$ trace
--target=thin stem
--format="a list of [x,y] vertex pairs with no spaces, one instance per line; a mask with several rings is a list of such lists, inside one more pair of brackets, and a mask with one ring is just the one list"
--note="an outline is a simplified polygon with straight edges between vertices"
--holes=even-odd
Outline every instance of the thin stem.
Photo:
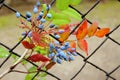
[[28,51],[28,49],[25,50],[25,51],[19,59],[11,66],[5,71],[0,75],[0,79],[1,79],[6,75],[12,71],[22,60],[24,58]]

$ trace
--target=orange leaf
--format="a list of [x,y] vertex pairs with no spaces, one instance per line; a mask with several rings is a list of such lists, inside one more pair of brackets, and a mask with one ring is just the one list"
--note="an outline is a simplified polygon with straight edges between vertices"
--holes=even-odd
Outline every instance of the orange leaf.
[[32,49],[36,46],[34,44],[30,43],[27,41],[22,41],[23,46],[28,49]]
[[68,51],[73,52],[72,48],[75,48],[76,50],[76,42],[72,41],[69,41],[70,45],[70,48],[68,48]]
[[66,29],[64,28],[69,27],[69,24],[64,24],[66,25],[62,25],[57,28],[61,29]]
[[78,40],[78,46],[81,50],[85,51],[88,56],[88,44],[86,40],[82,39],[83,40]]
[[92,24],[91,25],[88,29],[88,36],[91,37],[96,33],[98,27],[96,26],[98,26],[97,22],[95,22]]
[[63,42],[68,39],[70,32],[65,32],[61,34],[59,34],[60,36],[59,41],[62,42]]
[[56,63],[54,62],[50,62],[50,63],[46,65],[46,68],[47,70],[53,67]]
[[95,33],[95,37],[96,36],[100,38],[104,37],[104,36],[110,32],[110,29],[108,28],[103,28],[99,30]]
[[86,36],[88,32],[87,25],[87,20],[84,20],[82,24],[80,25],[78,30],[77,31],[76,36],[77,40],[81,40],[82,39]]

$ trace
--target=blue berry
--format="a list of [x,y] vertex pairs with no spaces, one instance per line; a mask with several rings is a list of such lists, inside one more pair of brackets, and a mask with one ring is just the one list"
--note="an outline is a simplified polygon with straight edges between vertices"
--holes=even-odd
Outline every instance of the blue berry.
[[26,32],[22,32],[23,37],[25,34],[26,36]]
[[39,20],[43,17],[39,15],[38,15],[37,18],[37,20]]
[[69,45],[69,42],[65,42],[64,45],[67,46]]
[[69,60],[72,61],[74,60],[74,57],[73,56],[69,56]]
[[47,15],[48,18],[51,18],[52,16],[49,12]]
[[33,11],[35,15],[38,11],[38,8],[35,6],[33,10]]
[[61,37],[59,35],[55,35],[55,38],[59,39]]
[[49,27],[52,28],[56,25],[53,24],[50,24]]
[[64,46],[59,47],[62,49],[60,50],[65,50],[67,48]]
[[66,61],[70,60],[66,57],[63,59]]
[[61,35],[64,31],[65,30],[59,30],[59,32]]
[[32,32],[31,30],[28,34],[28,37],[32,37]]
[[56,58],[55,57],[51,59],[53,60],[51,61],[56,62]]
[[57,45],[59,45],[61,44],[57,41],[53,42]]
[[27,21],[31,22],[31,18],[27,18]]
[[56,47],[52,44],[54,43],[50,43],[49,45],[51,49],[55,48]]
[[68,50],[67,53],[68,55],[72,55],[71,54]]
[[20,17],[20,13],[18,12],[16,12],[16,17],[19,18]]
[[63,60],[63,57],[62,56],[58,56],[59,58],[59,59]]
[[29,12],[26,12],[26,17],[29,18],[33,15]]
[[72,52],[72,55],[77,56],[79,55],[75,52]]
[[57,51],[59,54],[62,50],[61,49],[57,49]]
[[39,7],[40,5],[40,1],[37,1],[36,6]]
[[40,21],[43,23],[47,21],[46,20],[42,18]]
[[46,8],[46,10],[50,10],[51,6],[52,5],[48,5]]
[[77,50],[75,48],[71,48],[72,52],[73,51]]
[[61,64],[62,63],[60,59],[58,57],[57,59],[57,63]]
[[41,23],[38,27],[40,29],[42,29],[44,27]]
[[41,16],[42,17],[44,13],[41,11],[39,14],[39,16]]

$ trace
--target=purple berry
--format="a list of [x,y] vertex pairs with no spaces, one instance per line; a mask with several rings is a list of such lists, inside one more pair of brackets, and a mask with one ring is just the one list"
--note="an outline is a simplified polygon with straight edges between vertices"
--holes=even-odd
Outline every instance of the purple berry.
[[42,17],[44,13],[41,11],[39,14],[39,16],[41,16]]
[[55,48],[56,47],[52,44],[54,43],[50,43],[49,45],[51,49]]
[[23,37],[25,34],[26,36],[26,32],[22,32]]
[[48,5],[46,8],[46,10],[50,10],[51,6],[52,5]]
[[64,46],[59,47],[62,49],[60,50],[65,50],[67,48]]
[[65,30],[59,30],[59,32],[61,35],[64,31]]
[[72,61],[74,60],[74,57],[73,56],[69,56],[69,60]]
[[27,18],[27,21],[31,22],[31,18]]

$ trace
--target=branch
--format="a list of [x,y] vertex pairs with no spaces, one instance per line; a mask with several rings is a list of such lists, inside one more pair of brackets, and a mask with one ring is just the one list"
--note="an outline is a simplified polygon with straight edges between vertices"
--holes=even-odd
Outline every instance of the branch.
[[12,72],[13,69],[20,63],[27,53],[28,51],[28,49],[25,50],[25,51],[19,59],[11,66],[5,71],[0,75],[0,79],[1,79],[6,75],[11,72]]

